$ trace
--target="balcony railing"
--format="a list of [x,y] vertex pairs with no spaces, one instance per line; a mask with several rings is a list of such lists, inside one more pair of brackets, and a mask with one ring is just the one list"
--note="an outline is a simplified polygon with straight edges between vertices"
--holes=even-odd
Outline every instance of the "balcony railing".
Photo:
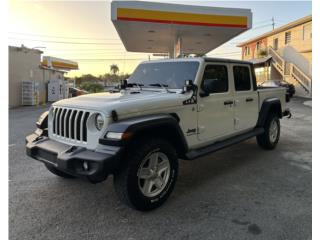
[[291,75],[298,81],[299,81],[302,86],[310,93],[311,91],[311,85],[312,79],[304,73],[294,64],[292,64],[291,71]]
[[311,94],[312,88],[312,79],[308,76],[300,69],[294,64],[292,63],[287,62],[271,47],[269,47],[269,53],[272,57],[272,59],[273,63],[283,77],[286,75],[292,76],[296,81],[298,81],[301,86],[310,94]]

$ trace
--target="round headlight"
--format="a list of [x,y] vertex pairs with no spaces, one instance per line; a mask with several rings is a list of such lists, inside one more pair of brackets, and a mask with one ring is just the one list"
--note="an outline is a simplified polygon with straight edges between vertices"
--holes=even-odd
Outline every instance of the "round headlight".
[[97,114],[95,118],[95,124],[96,128],[100,131],[103,127],[104,123],[104,119],[102,115],[101,114]]

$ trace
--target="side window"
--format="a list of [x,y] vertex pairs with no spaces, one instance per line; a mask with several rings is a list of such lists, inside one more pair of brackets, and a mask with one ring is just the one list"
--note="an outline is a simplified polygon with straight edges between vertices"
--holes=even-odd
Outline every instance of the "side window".
[[313,39],[312,38],[312,28],[311,24],[307,24],[303,26],[303,40]]
[[261,48],[261,42],[259,40],[256,45],[256,49],[258,52]]
[[273,46],[274,50],[278,50],[278,38],[274,38],[276,39],[273,39]]
[[245,49],[245,54],[246,56],[250,55],[250,47],[246,46]]
[[244,66],[234,66],[233,69],[234,78],[235,86],[236,91],[244,91],[251,90],[251,86],[250,71],[248,67]]
[[290,43],[291,41],[291,31],[287,31],[289,32],[285,32],[285,43],[286,45]]
[[209,94],[212,93],[220,93],[227,92],[228,90],[228,74],[227,67],[224,65],[206,65],[203,77],[202,88],[205,92]]

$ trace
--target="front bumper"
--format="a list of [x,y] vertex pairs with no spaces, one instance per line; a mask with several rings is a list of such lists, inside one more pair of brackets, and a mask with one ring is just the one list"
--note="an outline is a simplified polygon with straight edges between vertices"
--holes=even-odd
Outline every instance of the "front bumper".
[[109,174],[113,173],[116,168],[118,167],[120,158],[122,152],[121,148],[113,148],[112,151],[103,152],[99,152],[86,149],[87,148],[73,146],[61,143],[44,136],[40,135],[36,132],[26,137],[26,151],[27,155],[47,165],[50,165],[65,173],[78,177],[83,177],[93,182],[99,182],[105,180]]

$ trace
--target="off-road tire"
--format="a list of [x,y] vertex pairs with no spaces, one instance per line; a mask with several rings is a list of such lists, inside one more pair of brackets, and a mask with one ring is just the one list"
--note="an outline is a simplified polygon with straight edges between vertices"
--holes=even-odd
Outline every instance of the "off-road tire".
[[[120,200],[130,207],[142,211],[148,211],[156,208],[162,205],[167,199],[173,190],[178,174],[178,159],[176,151],[169,142],[163,139],[155,139],[145,138],[136,141],[132,144],[127,153],[121,168],[114,174],[114,184],[115,190]],[[138,172],[143,161],[149,154],[157,151],[163,153],[164,153],[169,161],[170,165],[170,171],[168,171],[169,177],[164,189],[158,194],[156,196],[150,197],[145,196],[139,187]]]
[[69,178],[69,179],[73,178],[77,178],[76,177],[63,172],[54,167],[50,165],[45,164],[46,168],[52,173],[57,176],[64,178]]
[[[262,148],[267,150],[271,150],[275,148],[279,140],[280,136],[280,123],[279,118],[276,114],[272,113],[270,113],[266,120],[266,121],[264,125],[264,133],[256,137],[258,145]],[[271,133],[271,129],[270,127],[273,122],[276,124],[277,128],[277,133],[274,139],[275,140],[271,140],[271,136],[270,138]]]

